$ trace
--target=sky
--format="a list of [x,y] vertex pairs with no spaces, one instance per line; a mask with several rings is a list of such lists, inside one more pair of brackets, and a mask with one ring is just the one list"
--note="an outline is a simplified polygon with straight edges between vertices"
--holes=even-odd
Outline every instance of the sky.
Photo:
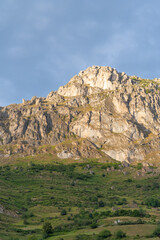
[[151,78],[160,77],[160,0],[154,0],[76,0],[0,0],[0,106],[5,106],[12,103],[21,103],[23,98],[27,100],[32,98],[32,96],[45,97],[52,91],[57,90],[61,85],[65,85],[72,77],[81,71],[93,65],[104,66],[110,66],[117,69],[120,72],[125,72],[129,75],[136,75],[145,78]]

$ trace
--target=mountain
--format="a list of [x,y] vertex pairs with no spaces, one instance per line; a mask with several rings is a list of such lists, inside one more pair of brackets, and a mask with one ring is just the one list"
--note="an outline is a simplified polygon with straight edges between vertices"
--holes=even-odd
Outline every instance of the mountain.
[[124,73],[119,73],[116,69],[109,67],[92,66],[81,72],[70,80],[65,86],[61,86],[57,91],[53,91],[45,98],[40,98],[34,97],[30,100],[23,100],[22,104],[12,104],[8,106],[0,108],[0,157],[3,159],[11,156],[36,154],[49,151],[52,154],[60,158],[97,158],[106,157],[121,161],[131,162],[136,161],[154,162],[159,161],[160,155],[160,99],[159,95],[160,91],[160,79],[149,80],[134,76],[129,76]]

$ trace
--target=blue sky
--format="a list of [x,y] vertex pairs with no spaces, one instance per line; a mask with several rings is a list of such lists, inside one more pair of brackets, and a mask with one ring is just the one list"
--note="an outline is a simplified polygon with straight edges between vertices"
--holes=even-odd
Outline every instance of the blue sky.
[[66,84],[72,76],[79,73],[79,71],[93,65],[111,66],[121,72],[125,72],[130,75],[135,75],[147,78],[151,78],[160,77],[160,0],[80,0],[0,0],[0,106],[4,106],[13,103],[20,103],[22,98],[29,99],[33,96],[47,96],[50,91],[57,90],[59,86]]

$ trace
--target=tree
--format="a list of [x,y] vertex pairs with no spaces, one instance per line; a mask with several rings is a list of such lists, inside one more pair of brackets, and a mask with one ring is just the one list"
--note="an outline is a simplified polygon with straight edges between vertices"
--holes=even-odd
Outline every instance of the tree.
[[122,230],[118,230],[116,233],[116,239],[120,239],[126,237],[126,232],[125,234]]
[[110,231],[108,230],[104,230],[100,232],[97,239],[98,240],[104,239],[110,237],[112,235]]
[[37,237],[34,236],[30,236],[28,240],[38,240]]
[[101,199],[98,203],[99,208],[100,207],[104,207],[105,205],[105,204]]
[[160,226],[159,226],[154,230],[153,235],[154,236],[159,237],[160,239]]
[[66,210],[64,208],[61,212],[61,214],[62,216],[67,214]]
[[43,236],[46,238],[50,236],[53,232],[53,229],[51,223],[47,222],[46,221],[43,225]]

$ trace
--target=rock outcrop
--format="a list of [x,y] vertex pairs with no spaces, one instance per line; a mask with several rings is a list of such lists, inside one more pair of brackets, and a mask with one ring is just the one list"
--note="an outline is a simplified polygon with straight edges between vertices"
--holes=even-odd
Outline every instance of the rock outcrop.
[[144,79],[134,76],[129,76],[124,73],[118,73],[114,68],[93,66],[73,77],[66,85],[61,87],[55,92],[52,91],[46,98],[41,98],[33,97],[29,102],[23,99],[23,103],[0,108],[0,142],[1,148],[0,157],[6,156],[6,154],[24,153],[31,154],[37,151],[39,146],[50,145],[55,146],[55,153],[61,158],[100,157],[105,155],[119,161],[147,161],[154,160],[158,161],[160,156],[160,99],[159,95],[160,91],[160,80],[156,79],[152,80]]

